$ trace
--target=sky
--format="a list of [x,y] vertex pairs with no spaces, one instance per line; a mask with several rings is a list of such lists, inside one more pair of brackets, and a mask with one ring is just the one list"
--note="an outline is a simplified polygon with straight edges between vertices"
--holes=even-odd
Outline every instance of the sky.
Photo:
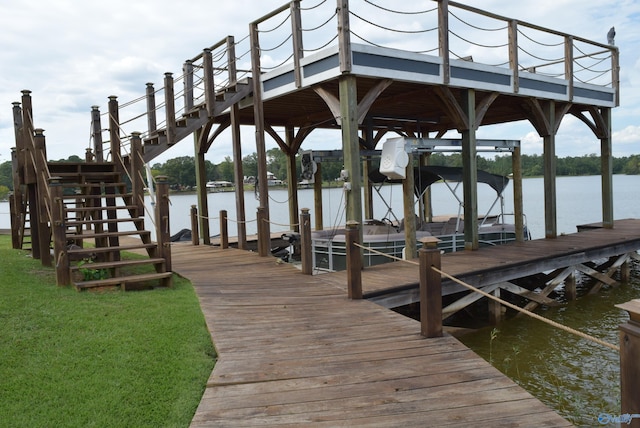
[[[12,102],[19,101],[23,89],[32,90],[35,127],[45,129],[49,159],[62,159],[74,154],[82,157],[90,142],[90,113],[92,105],[98,105],[105,113],[108,96],[116,94],[121,103],[143,96],[146,82],[153,82],[160,87],[165,71],[180,75],[183,62],[228,35],[234,35],[237,40],[247,35],[250,22],[287,3],[282,0],[235,0],[231,1],[193,0],[120,0],[98,1],[64,0],[26,0],[14,1],[0,0],[0,163],[11,159],[11,147],[15,146],[12,111]],[[607,31],[614,24],[617,32],[616,43],[620,50],[621,76],[621,105],[613,110],[613,156],[640,154],[640,65],[637,52],[640,45],[640,0],[621,0],[615,3],[592,0],[459,0],[465,4],[548,28],[605,43]],[[600,154],[599,142],[587,127],[569,115],[562,123],[557,138],[557,155],[561,157]],[[528,123],[521,122],[497,127],[480,128],[477,138],[521,139],[524,154],[542,154],[542,140]],[[230,135],[222,135],[205,157],[216,164],[232,154]],[[337,149],[341,147],[340,140],[312,133],[302,149]],[[151,163],[163,162],[170,158],[193,155],[193,143],[187,138]],[[243,155],[255,152],[255,140],[252,129],[243,129]],[[303,0],[302,7],[311,7],[322,0]],[[267,149],[277,146],[267,135]],[[436,2],[421,0],[425,7],[432,7]],[[394,4],[389,0],[373,0],[381,4]]]

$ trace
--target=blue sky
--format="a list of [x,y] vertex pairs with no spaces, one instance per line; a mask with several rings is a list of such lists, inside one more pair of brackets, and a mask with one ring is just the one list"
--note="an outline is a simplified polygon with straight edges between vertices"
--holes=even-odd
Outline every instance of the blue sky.
[[[89,143],[91,105],[100,105],[105,112],[108,95],[117,95],[122,102],[143,96],[146,81],[161,85],[163,74],[168,71],[180,74],[184,60],[193,57],[206,47],[228,35],[243,37],[248,33],[248,24],[287,2],[280,0],[235,0],[231,2],[204,0],[175,1],[161,0],[113,0],[106,2],[63,0],[44,2],[40,0],[0,1],[0,163],[9,159],[14,137],[11,103],[19,100],[22,88],[33,91],[34,117],[36,126],[45,129],[49,158],[65,158],[72,154],[82,155]],[[459,2],[499,14],[603,43],[609,28],[614,24],[617,30],[616,45],[620,47],[621,69],[621,106],[613,111],[613,149],[615,157],[640,153],[640,67],[637,54],[640,43],[640,0],[622,0],[612,4],[594,0],[523,0],[516,2],[500,0],[463,0]],[[599,142],[583,123],[568,116],[563,122],[558,135],[557,154],[562,157],[599,153]],[[479,129],[478,138],[521,139],[524,154],[542,153],[542,141],[527,122]],[[231,155],[230,137],[222,136],[206,157],[216,163]],[[192,154],[192,142],[184,141],[155,161]],[[326,136],[312,135],[302,148],[340,148],[339,140],[326,147]],[[255,141],[251,130],[245,130],[243,154],[255,152]],[[303,0],[302,7],[311,7],[321,0]],[[425,7],[432,7],[435,2],[423,0]],[[389,0],[374,0],[381,4],[394,4]],[[276,144],[267,137],[267,149]]]

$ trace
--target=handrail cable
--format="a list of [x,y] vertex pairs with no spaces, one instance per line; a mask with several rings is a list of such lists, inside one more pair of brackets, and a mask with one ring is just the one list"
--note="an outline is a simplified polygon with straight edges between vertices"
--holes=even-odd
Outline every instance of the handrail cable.
[[386,8],[372,2],[372,1],[368,0],[364,0],[364,2],[369,4],[372,6],[385,11],[387,12],[399,14],[410,15],[424,14],[432,12],[436,10],[437,10],[437,6],[431,9],[420,11],[411,12],[407,11],[399,11]]
[[[470,290],[480,294],[503,305],[557,328],[573,334],[590,341],[619,352],[620,350],[619,346],[607,342],[603,340],[590,335],[541,316],[533,312],[503,300],[491,294],[477,288],[433,266],[430,266],[434,271],[460,285]],[[358,243],[353,244],[358,247],[379,255],[393,259],[418,266],[421,264],[412,260],[405,260],[364,246]]]
[[506,25],[502,27],[494,28],[484,28],[471,24],[468,22],[462,19],[455,14],[450,10],[449,9],[449,14],[456,18],[457,20],[466,25],[472,28],[482,31],[488,31],[492,32],[505,30],[509,27]]
[[433,31],[438,29],[438,27],[428,28],[430,29],[411,30],[413,31],[405,30],[399,30],[388,27],[383,26],[376,24],[372,21],[366,19],[351,11],[350,10],[349,14],[372,26],[385,30],[398,33],[413,34],[418,34]]

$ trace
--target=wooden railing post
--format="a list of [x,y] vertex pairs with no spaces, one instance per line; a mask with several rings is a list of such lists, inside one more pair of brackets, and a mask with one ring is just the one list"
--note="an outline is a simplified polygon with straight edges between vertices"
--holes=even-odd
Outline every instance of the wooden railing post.
[[215,90],[214,75],[212,54],[211,49],[206,48],[203,52],[204,94],[208,117],[213,117],[215,109]]
[[222,249],[227,249],[229,240],[228,231],[228,215],[226,210],[221,210],[219,214],[220,230],[220,245]]
[[34,148],[37,195],[38,221],[31,222],[31,229],[38,227],[38,247],[40,250],[40,259],[43,266],[52,266],[52,258],[50,252],[50,238],[49,213],[47,210],[47,206],[50,202],[48,194],[48,170],[44,129],[39,128],[34,130],[35,134],[33,141]]
[[302,208],[301,213],[299,217],[300,229],[301,262],[301,269],[303,274],[311,275],[313,271],[312,250],[311,233],[310,208]]
[[447,85],[450,81],[450,69],[449,34],[449,0],[438,0],[438,18],[439,22],[438,26],[439,30],[439,54],[442,59],[443,75],[443,84]]
[[166,131],[167,145],[172,146],[177,141],[175,140],[176,134],[176,115],[175,104],[174,81],[171,72],[166,72],[164,80],[165,108],[166,118]]
[[17,233],[20,227],[19,217],[20,217],[18,201],[16,201],[16,192],[9,193],[10,218],[12,245],[12,249],[20,249],[21,245],[21,238],[19,233]]
[[200,242],[199,238],[198,215],[198,210],[196,205],[191,205],[190,215],[191,223],[191,229],[192,245],[198,246]]
[[184,90],[184,107],[185,113],[189,112],[194,106],[194,68],[193,64],[191,60],[186,60],[183,67],[184,81],[183,80]]
[[432,269],[432,267],[441,268],[441,256],[440,251],[437,246],[439,239],[432,237],[421,238],[423,246],[419,251],[420,271],[420,308],[421,334],[427,338],[440,337],[443,335],[442,321],[442,302],[441,275]]
[[156,193],[157,197],[156,204],[156,232],[159,256],[165,259],[165,266],[167,271],[172,271],[171,262],[170,235],[169,210],[169,187],[168,178],[165,176],[158,176],[156,179]]
[[346,252],[347,276],[347,283],[348,297],[351,299],[362,299],[363,295],[362,290],[362,249],[358,246],[360,238],[359,223],[355,221],[347,221],[346,226],[346,234],[345,238]]
[[155,91],[153,83],[146,83],[146,93],[147,113],[148,133],[151,137],[157,130],[156,104],[155,97]]
[[[629,321],[620,325],[620,374],[621,396],[621,414],[626,415],[633,415],[640,414],[640,383],[640,300],[637,299],[615,306],[628,312],[630,317]],[[640,427],[640,419],[634,418],[628,426],[633,427]]]
[[109,96],[108,108],[109,114],[109,130],[110,140],[111,160],[115,165],[118,171],[123,172],[124,168],[121,156],[121,146],[119,118],[119,108],[117,98],[116,96]]
[[137,216],[144,216],[144,189],[145,185],[143,176],[142,175],[144,170],[143,159],[143,150],[141,136],[141,132],[132,132],[131,137],[131,143],[130,154],[131,158],[129,164],[134,204],[137,208]]
[[69,265],[66,249],[66,234],[65,217],[63,199],[63,189],[60,177],[51,177],[48,184],[51,196],[51,223],[55,262],[56,280],[57,285],[62,286],[71,284]]
[[91,113],[92,132],[93,144],[93,148],[95,156],[95,162],[104,162],[103,147],[102,133],[101,118],[99,108],[99,106],[93,105]]

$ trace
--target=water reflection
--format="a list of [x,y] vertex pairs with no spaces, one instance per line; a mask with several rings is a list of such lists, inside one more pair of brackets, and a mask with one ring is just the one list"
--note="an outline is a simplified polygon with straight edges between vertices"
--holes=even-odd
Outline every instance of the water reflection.
[[[460,340],[539,399],[576,425],[588,427],[599,426],[598,415],[604,413],[620,415],[619,356],[617,352],[530,318],[521,316],[502,323],[496,329],[488,327],[464,336]],[[636,262],[632,269],[632,281],[615,288],[604,288],[596,295],[583,295],[576,301],[564,303],[561,307],[542,307],[536,312],[545,317],[614,344],[618,344],[618,326],[629,318],[627,313],[614,306],[638,297],[640,290],[640,268]]]

